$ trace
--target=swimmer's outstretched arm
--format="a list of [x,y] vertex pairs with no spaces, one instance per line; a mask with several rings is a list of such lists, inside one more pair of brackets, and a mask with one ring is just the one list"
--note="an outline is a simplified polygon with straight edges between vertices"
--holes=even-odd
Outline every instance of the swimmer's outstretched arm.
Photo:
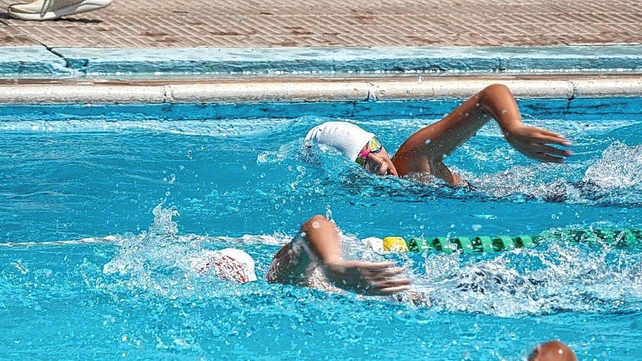
[[304,223],[298,236],[293,239],[290,243],[281,248],[275,256],[266,277],[269,283],[298,284],[305,279],[306,273],[312,262],[317,263],[323,271],[327,279],[336,287],[349,291],[361,294],[374,295],[386,295],[404,291],[409,288],[410,280],[401,275],[403,270],[395,266],[394,262],[380,262],[376,263],[363,261],[344,260],[341,255],[340,237],[334,224],[325,217],[317,214]]
[[497,121],[507,141],[516,149],[528,157],[544,162],[562,163],[566,157],[572,155],[570,151],[560,149],[549,144],[569,146],[570,142],[560,134],[543,129],[523,124],[517,104],[511,92],[506,86],[499,84],[493,84],[484,89],[458,107],[454,111],[438,122],[423,128],[411,135],[401,146],[395,155],[393,162],[400,175],[404,175],[416,172],[428,172],[455,185],[459,185],[459,178],[448,170],[442,163],[443,158],[451,153],[472,136],[485,124],[491,119]]

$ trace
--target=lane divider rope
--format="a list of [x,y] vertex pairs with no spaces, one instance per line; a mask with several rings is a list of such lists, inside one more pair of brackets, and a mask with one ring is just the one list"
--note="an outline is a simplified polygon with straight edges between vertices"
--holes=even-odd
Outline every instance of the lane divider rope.
[[413,252],[436,251],[449,254],[455,252],[467,254],[472,253],[491,253],[520,248],[533,248],[553,239],[595,245],[609,244],[618,247],[627,247],[642,244],[642,230],[626,229],[613,230],[605,229],[581,229],[577,230],[548,231],[537,235],[501,236],[446,237],[413,237],[407,238],[396,236],[387,236],[380,240],[376,238],[370,238],[365,240],[375,251],[390,252]]

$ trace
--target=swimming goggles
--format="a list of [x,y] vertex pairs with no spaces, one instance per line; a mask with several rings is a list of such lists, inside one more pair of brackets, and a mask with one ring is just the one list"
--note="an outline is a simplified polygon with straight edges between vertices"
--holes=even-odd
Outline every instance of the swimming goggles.
[[381,152],[382,148],[382,144],[376,136],[375,136],[365,145],[363,150],[359,153],[355,161],[357,163],[361,165],[361,166],[365,166],[365,162],[367,157],[370,153],[377,153]]

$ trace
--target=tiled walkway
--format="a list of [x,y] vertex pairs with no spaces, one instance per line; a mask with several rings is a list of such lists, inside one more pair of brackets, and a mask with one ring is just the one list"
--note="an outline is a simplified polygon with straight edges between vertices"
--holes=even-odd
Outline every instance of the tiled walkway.
[[47,47],[167,48],[172,47],[311,47],[322,46],[343,47],[366,46],[500,46],[594,44],[642,44],[642,2],[638,0],[512,0],[506,1],[484,0],[274,0],[267,1],[247,0],[198,0],[176,1],[141,0],[116,0],[109,8],[48,22],[26,22],[8,18],[6,11],[7,5],[19,0],[0,0],[0,46],[41,45]]

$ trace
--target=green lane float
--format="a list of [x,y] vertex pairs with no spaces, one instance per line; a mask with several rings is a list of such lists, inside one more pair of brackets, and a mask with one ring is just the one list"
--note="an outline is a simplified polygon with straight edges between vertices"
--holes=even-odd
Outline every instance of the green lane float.
[[642,244],[642,230],[624,229],[617,230],[599,229],[580,229],[576,230],[547,231],[535,236],[521,235],[515,237],[507,236],[441,237],[413,237],[408,239],[397,236],[389,236],[382,239],[380,244],[376,244],[371,240],[366,241],[377,251],[400,253],[409,252],[439,251],[449,254],[455,252],[467,254],[472,253],[489,253],[520,248],[534,248],[552,239],[596,245],[608,244],[618,247],[625,247]]

